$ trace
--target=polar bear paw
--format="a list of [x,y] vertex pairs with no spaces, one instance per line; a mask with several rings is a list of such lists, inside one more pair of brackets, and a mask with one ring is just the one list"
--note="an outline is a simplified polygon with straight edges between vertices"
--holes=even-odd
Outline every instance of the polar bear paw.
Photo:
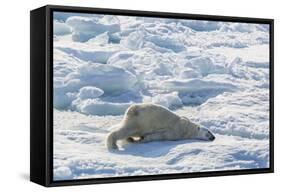
[[110,133],[107,137],[106,142],[106,146],[108,150],[111,150],[118,149],[118,147],[116,143],[116,139],[115,138],[114,133]]

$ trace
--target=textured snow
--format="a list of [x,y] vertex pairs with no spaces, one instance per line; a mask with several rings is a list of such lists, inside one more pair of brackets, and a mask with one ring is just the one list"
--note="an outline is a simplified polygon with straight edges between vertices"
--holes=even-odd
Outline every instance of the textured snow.
[[[224,22],[168,19],[69,13],[54,12],[54,19],[54,173],[54,180],[161,174],[244,169],[269,167],[269,25]],[[121,151],[109,152],[105,146],[105,137],[122,119],[125,111],[132,103],[145,103],[147,102],[156,103],[168,108],[178,115],[185,116],[201,126],[209,129],[216,135],[216,141],[208,142],[192,140],[155,142],[139,144],[118,143]]]
[[78,94],[77,97],[81,99],[96,98],[97,98],[104,94],[104,91],[98,88],[90,86],[87,86],[83,87],[80,89]]
[[54,24],[54,35],[66,35],[71,33],[71,28],[67,25],[66,24],[61,22],[55,21]]
[[66,24],[73,28],[72,40],[82,42],[88,41],[91,38],[95,37],[100,34],[106,32],[109,34],[112,34],[120,31],[120,26],[117,22],[117,24],[111,23],[112,20],[110,21],[97,18],[93,17],[88,17],[72,16],[74,17],[70,17],[66,20]]

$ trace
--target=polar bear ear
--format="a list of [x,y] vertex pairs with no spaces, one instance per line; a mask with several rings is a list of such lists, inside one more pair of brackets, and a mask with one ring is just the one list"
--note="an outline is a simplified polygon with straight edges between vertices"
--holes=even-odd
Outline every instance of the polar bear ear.
[[189,119],[187,117],[181,116],[181,118],[186,120],[189,121]]

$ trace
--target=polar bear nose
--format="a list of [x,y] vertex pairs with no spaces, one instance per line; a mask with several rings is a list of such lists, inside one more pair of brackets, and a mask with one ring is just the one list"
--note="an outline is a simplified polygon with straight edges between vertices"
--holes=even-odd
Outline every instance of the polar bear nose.
[[211,141],[215,140],[215,136],[209,131],[208,132],[208,136],[210,141]]
[[211,141],[215,140],[215,136],[213,135],[211,135],[210,139]]
[[209,141],[211,141],[215,140],[215,136],[212,134],[214,133],[212,133],[208,130],[206,134],[206,138],[207,137]]

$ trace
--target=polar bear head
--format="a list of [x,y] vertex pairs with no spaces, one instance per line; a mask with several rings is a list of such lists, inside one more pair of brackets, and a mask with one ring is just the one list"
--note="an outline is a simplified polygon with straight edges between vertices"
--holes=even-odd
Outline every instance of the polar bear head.
[[205,128],[198,127],[198,129],[197,136],[195,138],[197,139],[211,141],[215,140],[215,137],[213,133],[209,130]]
[[190,139],[196,139],[208,141],[213,141],[215,138],[214,134],[209,130],[205,128],[200,127],[200,126],[195,123],[191,122],[190,120],[185,117],[182,117],[181,122],[182,120],[182,125],[184,126],[187,131],[187,138]]

